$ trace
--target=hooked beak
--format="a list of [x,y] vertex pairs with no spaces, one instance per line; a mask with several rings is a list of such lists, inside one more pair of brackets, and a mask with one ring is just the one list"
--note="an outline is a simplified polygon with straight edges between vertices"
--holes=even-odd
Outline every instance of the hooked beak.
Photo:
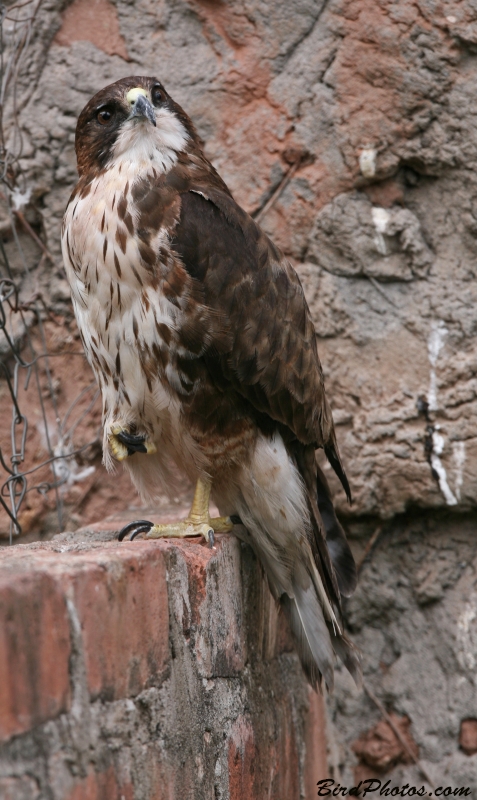
[[138,118],[145,118],[156,127],[156,121],[153,107],[148,99],[144,95],[140,94],[134,102],[129,119],[137,117]]

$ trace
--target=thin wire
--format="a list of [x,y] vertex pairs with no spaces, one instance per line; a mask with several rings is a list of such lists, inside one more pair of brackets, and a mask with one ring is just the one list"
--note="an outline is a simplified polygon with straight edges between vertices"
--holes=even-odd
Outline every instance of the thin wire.
[[[49,359],[84,354],[80,351],[49,352],[44,322],[45,317],[56,320],[40,292],[34,291],[29,300],[23,301],[21,297],[22,281],[30,279],[32,270],[39,267],[38,261],[29,263],[19,237],[16,221],[23,226],[23,235],[28,235],[43,252],[40,268],[45,256],[55,263],[46,247],[12,198],[12,193],[27,190],[27,183],[19,164],[23,147],[23,137],[18,123],[19,79],[34,32],[34,22],[42,0],[24,0],[7,8],[0,4],[0,183],[5,188],[0,193],[0,202],[6,206],[17,256],[22,264],[22,271],[12,268],[4,243],[0,238],[0,379],[6,387],[10,403],[10,425],[9,447],[0,448],[0,506],[10,519],[10,544],[22,531],[19,517],[26,495],[34,490],[46,496],[50,491],[54,494],[59,531],[63,528],[64,516],[61,487],[71,479],[67,470],[59,477],[54,465],[59,462],[70,461],[99,443],[99,436],[80,447],[75,447],[73,438],[80,425],[91,412],[98,398],[97,390],[77,418],[72,419],[81,402],[94,387],[93,383],[77,394],[64,414],[60,414]],[[28,450],[29,419],[23,405],[27,392],[29,405],[34,405],[34,415],[41,418],[48,457],[37,465]],[[4,130],[4,113],[7,99],[11,110],[12,143],[7,147]],[[30,478],[48,465],[52,471],[54,479],[35,482]],[[8,424],[8,413],[0,416],[0,426]],[[34,340],[31,334],[33,323],[38,333]],[[27,89],[30,94],[36,86],[31,81]],[[27,10],[25,16],[18,16],[19,9]],[[52,411],[54,416],[54,427],[49,420]],[[2,407],[7,409],[9,401],[2,401]],[[41,387],[46,378],[46,392]],[[22,104],[26,97],[21,94]]]
[[84,389],[75,399],[71,404],[63,419],[61,427],[63,431],[70,413],[86,393],[91,391],[94,387],[95,391],[92,399],[84,411],[71,426],[71,427],[64,432],[64,437],[70,439],[76,429],[86,417],[95,405],[100,393],[98,388],[96,388],[96,381]]
[[[55,455],[45,460],[29,470],[26,470],[21,473],[21,477],[29,475],[39,470],[43,467],[56,461],[65,460],[68,458],[72,458],[76,455],[83,453],[88,449],[95,446],[98,442],[98,437],[90,442],[82,446],[77,448],[66,455]],[[5,492],[4,487],[6,486],[18,476],[16,475],[11,475],[5,482],[0,493],[0,496],[4,496]],[[30,491],[37,488],[37,486],[32,486],[26,491]],[[66,481],[62,481],[58,485],[62,484]]]

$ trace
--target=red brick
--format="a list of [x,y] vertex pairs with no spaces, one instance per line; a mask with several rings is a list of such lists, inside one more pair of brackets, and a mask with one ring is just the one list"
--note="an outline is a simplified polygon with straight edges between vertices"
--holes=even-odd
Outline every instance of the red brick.
[[28,730],[68,709],[70,704],[69,661],[70,653],[70,631],[64,595],[52,577],[38,572],[20,573],[13,571],[1,576],[0,583],[0,741]]
[[[364,734],[352,744],[352,749],[360,759],[360,764],[372,769],[380,773],[386,773],[398,764],[407,764],[412,763],[412,759],[395,734],[393,730],[386,720],[382,719],[371,729]],[[402,736],[407,742],[411,751],[417,758],[419,754],[418,748],[411,735],[410,730],[411,722],[409,718],[405,716],[400,717],[392,712],[390,716],[395,726],[399,729]],[[362,777],[359,767],[355,771],[355,780],[359,781]]]
[[0,796],[1,800],[40,800],[41,793],[36,782],[25,776],[17,778],[6,778],[0,779]]
[[234,725],[231,738],[229,742],[228,760],[229,776],[229,792],[230,800],[253,800],[256,796],[255,790],[256,778],[255,774],[256,758],[256,752],[252,728],[250,722],[242,718],[237,721]]
[[[285,712],[281,717],[278,724],[279,738],[274,761],[269,767],[270,775],[276,774],[272,784],[272,791],[267,796],[282,798],[289,798],[293,800],[300,797],[299,778],[300,770],[296,739],[296,733],[290,707],[286,705]],[[264,794],[258,794],[256,799],[261,798]]]
[[306,722],[305,741],[306,748],[305,765],[305,800],[311,800],[317,796],[317,782],[328,777],[326,730],[326,723],[323,696],[309,688],[309,709]]
[[134,796],[132,785],[129,782],[125,784],[119,783],[112,766],[108,770],[98,773],[91,772],[82,780],[77,782],[65,800],[133,800]]
[[289,706],[277,706],[272,709],[268,707],[266,718],[256,716],[253,721],[243,716],[237,719],[233,727],[228,750],[229,788],[230,800],[261,800],[266,797],[281,798],[288,800],[294,800],[300,796],[299,785],[299,764],[294,723]]
[[109,700],[135,695],[147,687],[158,684],[164,678],[169,658],[169,621],[166,573],[162,544],[136,542],[102,550],[96,550],[78,559],[80,568],[73,574],[74,602],[81,625],[89,692],[93,698],[100,696]]
[[469,756],[477,753],[477,719],[473,718],[469,718],[462,721],[461,724],[459,740],[459,745],[463,752]]
[[196,624],[195,641],[197,663],[201,676],[209,678],[213,676],[227,677],[241,674],[247,660],[247,651],[246,638],[244,634],[242,589],[240,577],[240,546],[235,537],[225,535],[217,537],[216,549],[212,550],[200,544],[190,545],[182,551],[188,570],[189,601],[191,623]]
[[75,1],[64,10],[62,25],[54,40],[58,44],[62,46],[68,46],[77,41],[88,41],[109,55],[118,55],[125,60],[129,60],[125,42],[120,32],[117,10],[115,6],[107,0],[73,0]]
[[180,766],[167,758],[169,757],[155,744],[148,747],[146,755],[147,773],[141,775],[142,780],[141,793],[136,792],[135,800],[143,797],[147,800],[188,800],[194,798],[199,794],[198,785],[197,763],[192,758],[180,759]]

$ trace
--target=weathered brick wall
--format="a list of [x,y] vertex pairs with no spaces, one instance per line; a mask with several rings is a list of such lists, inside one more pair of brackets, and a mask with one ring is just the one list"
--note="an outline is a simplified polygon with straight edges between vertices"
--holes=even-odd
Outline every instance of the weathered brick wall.
[[214,551],[199,543],[140,542],[117,544],[110,531],[64,534],[45,544],[21,545],[0,551],[0,797],[4,800],[175,800],[279,798],[285,800],[315,797],[317,780],[327,776],[322,698],[307,689],[283,619],[279,618],[251,551],[232,536],[220,536]]

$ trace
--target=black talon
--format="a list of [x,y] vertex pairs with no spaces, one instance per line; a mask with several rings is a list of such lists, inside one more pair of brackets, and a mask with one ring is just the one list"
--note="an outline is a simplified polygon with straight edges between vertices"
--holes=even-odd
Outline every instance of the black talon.
[[129,540],[132,541],[140,534],[149,532],[151,530],[152,524],[148,523],[147,525],[139,526],[131,535]]
[[143,453],[147,453],[147,449],[144,443],[146,439],[146,435],[136,435],[130,434],[124,431],[122,431],[116,434],[116,438],[123,444],[126,446],[129,456],[133,455],[136,452]]
[[131,532],[133,532],[130,538],[131,542],[139,533],[147,532],[153,527],[154,523],[146,520],[137,520],[127,524],[121,529],[118,535],[118,541],[123,541],[126,536]]
[[208,540],[209,548],[213,548],[215,541],[215,537],[213,528],[209,528],[208,533]]
[[231,522],[235,525],[241,525],[243,524],[239,516],[237,515],[231,515],[230,518]]

